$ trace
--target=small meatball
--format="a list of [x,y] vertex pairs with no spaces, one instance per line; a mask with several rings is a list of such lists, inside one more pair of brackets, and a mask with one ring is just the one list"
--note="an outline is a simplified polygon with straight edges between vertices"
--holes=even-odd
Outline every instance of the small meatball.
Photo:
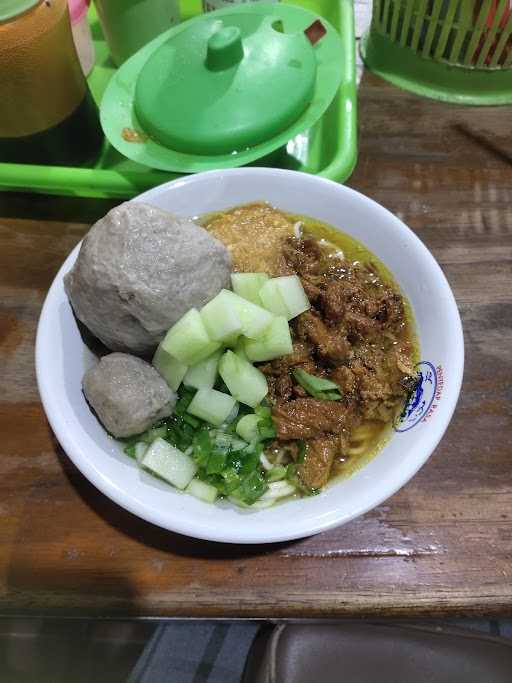
[[76,263],[64,279],[64,286],[76,316],[108,349],[144,356],[152,353],[169,328],[191,308],[203,306],[223,288],[229,286],[231,266],[229,253],[225,246],[189,219],[179,218],[163,210],[138,202],[127,202],[115,208],[93,226],[83,241]]
[[112,353],[104,357],[83,376],[83,394],[105,428],[115,437],[128,437],[145,431],[155,422],[172,414],[176,400],[176,396],[152,365],[136,357],[121,353]]

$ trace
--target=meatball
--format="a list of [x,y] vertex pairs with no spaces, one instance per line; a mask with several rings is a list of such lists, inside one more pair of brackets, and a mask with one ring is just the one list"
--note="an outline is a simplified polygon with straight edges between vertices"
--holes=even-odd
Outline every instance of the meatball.
[[105,428],[115,437],[126,437],[143,432],[159,420],[172,414],[177,397],[153,366],[141,359],[124,353],[113,353],[103,357],[99,362],[85,373],[83,380],[84,395]]
[[224,245],[191,220],[177,217],[160,209],[142,203],[126,202],[112,210],[92,227],[84,240],[74,267],[64,278],[64,286],[76,316],[108,349],[146,356],[152,353],[169,328],[192,307],[200,307],[213,298],[221,289],[229,286],[231,266],[229,253]]

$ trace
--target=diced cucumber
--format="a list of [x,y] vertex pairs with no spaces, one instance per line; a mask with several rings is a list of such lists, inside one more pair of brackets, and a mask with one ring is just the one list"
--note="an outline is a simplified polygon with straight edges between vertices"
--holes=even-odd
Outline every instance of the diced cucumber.
[[194,477],[190,482],[184,491],[198,499],[208,503],[213,503],[217,497],[218,493],[217,489],[213,486]]
[[243,337],[240,337],[237,342],[233,349],[234,353],[238,356],[244,360],[248,360],[245,351],[245,341]]
[[187,409],[188,412],[216,426],[221,425],[228,417],[235,406],[236,401],[232,396],[213,389],[199,389],[192,400]]
[[236,347],[239,342],[241,338],[241,334],[234,334],[222,342],[222,346],[225,347],[233,349]]
[[245,339],[244,347],[248,359],[253,362],[267,361],[293,352],[293,347],[288,323],[285,317],[275,317],[269,328],[265,332],[261,338],[257,340]]
[[140,464],[148,448],[148,445],[144,442],[137,442],[135,445],[135,457],[136,461]]
[[259,440],[260,436],[258,428],[258,423],[262,421],[263,418],[255,414],[249,414],[242,417],[238,422],[236,426],[236,432],[243,439],[249,443],[255,440]]
[[264,308],[245,299],[232,292],[227,292],[228,296],[226,298],[230,299],[240,318],[242,325],[241,331],[244,336],[251,338],[259,338],[264,331],[269,327],[274,317],[271,313]]
[[223,453],[227,453],[230,451],[237,451],[245,449],[248,445],[246,441],[232,434],[215,430],[211,430],[210,435],[213,440],[215,450]]
[[260,306],[262,304],[259,293],[261,288],[270,277],[264,273],[232,273],[231,276],[232,287],[234,292],[241,297],[251,302]]
[[221,428],[226,427],[228,427],[238,416],[239,411],[240,407],[238,402],[235,402],[235,404],[232,410],[227,417],[224,422],[221,426]]
[[266,477],[268,482],[272,482],[279,481],[284,479],[286,475],[286,468],[282,465],[276,465],[266,473]]
[[189,368],[184,377],[183,382],[186,386],[190,386],[198,389],[205,388],[212,388],[214,385],[216,380],[219,360],[221,356],[221,351],[218,351],[207,358],[195,365]]
[[233,293],[228,290],[223,289],[208,303],[202,308],[200,313],[202,320],[210,338],[216,341],[221,342],[235,338],[242,332],[242,323],[237,309],[233,304],[232,299]]
[[286,317],[288,321],[310,308],[310,303],[304,291],[301,281],[296,275],[273,278],[265,283],[260,291],[260,297],[265,308],[276,315]]
[[288,309],[278,288],[275,281],[275,278],[268,280],[262,287],[259,294],[264,308],[277,316],[283,316],[287,319],[288,313]]
[[197,470],[197,466],[193,459],[164,440],[160,438],[154,441],[148,448],[141,461],[142,466],[170,483],[179,489],[185,489],[194,476]]
[[274,281],[288,311],[287,318],[289,320],[310,309],[311,305],[298,275],[291,275],[274,278]]
[[227,351],[221,358],[219,365],[219,373],[233,397],[242,403],[254,408],[268,394],[268,388],[267,381],[263,373],[248,362],[242,359],[231,351]]
[[177,391],[188,369],[186,365],[181,363],[162,348],[164,347],[160,344],[155,352],[152,363],[168,384],[173,391]]
[[220,344],[211,340],[204,325],[200,314],[197,309],[191,309],[176,323],[172,326],[161,343],[161,347],[169,354],[185,365],[194,365],[209,356],[220,347]]

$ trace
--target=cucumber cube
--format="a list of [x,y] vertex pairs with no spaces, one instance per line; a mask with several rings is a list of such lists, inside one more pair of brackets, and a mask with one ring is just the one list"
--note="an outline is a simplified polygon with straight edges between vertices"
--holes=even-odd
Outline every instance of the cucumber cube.
[[232,396],[213,389],[199,389],[192,400],[187,409],[189,413],[214,425],[218,426],[224,423],[236,405],[236,401]]
[[144,442],[137,442],[135,445],[135,458],[137,462],[137,463],[141,464],[141,462],[148,448],[148,444]]
[[193,308],[186,313],[181,319],[170,328],[161,344],[162,349],[175,358],[181,363],[185,365],[194,365],[209,356],[220,347],[219,343],[211,340],[208,334],[198,310]]
[[241,332],[244,336],[255,339],[261,336],[265,329],[269,327],[274,317],[271,313],[264,308],[245,299],[232,292],[226,292],[241,321]]
[[208,503],[213,503],[217,497],[218,493],[217,489],[211,485],[198,479],[194,478],[190,482],[184,491],[198,499]]
[[247,361],[242,359],[231,351],[227,351],[222,357],[219,364],[219,373],[224,381],[233,397],[241,403],[245,404],[251,407],[256,407],[268,393],[268,388],[267,381],[264,374]]
[[260,296],[264,306],[276,315],[281,315],[290,320],[311,307],[310,303],[306,295],[301,282],[297,275],[290,275],[271,279],[266,282],[260,291]]
[[187,366],[181,363],[162,348],[164,347],[160,344],[157,349],[153,358],[152,364],[162,376],[171,388],[175,391],[178,389],[187,371]]
[[242,417],[238,422],[236,426],[236,432],[240,437],[249,443],[260,439],[260,436],[258,428],[258,424],[263,418],[255,414],[249,414]]
[[183,383],[188,386],[198,389],[205,388],[211,388],[214,386],[217,375],[219,360],[221,356],[221,351],[217,351],[209,357],[188,369],[183,379]]
[[287,318],[289,320],[310,309],[311,305],[299,277],[295,275],[274,278],[275,285],[283,300],[288,311]]
[[274,278],[268,280],[262,287],[259,294],[264,308],[277,316],[283,316],[287,319],[288,313],[288,309],[280,292],[277,286]]
[[248,359],[253,362],[258,362],[271,360],[291,353],[293,349],[289,326],[285,317],[275,317],[269,328],[265,332],[261,338],[257,340],[245,339],[245,351]]
[[244,360],[248,360],[245,351],[245,341],[243,337],[239,337],[239,338],[236,344],[233,348],[234,353],[238,356]]
[[262,273],[232,273],[231,275],[232,289],[237,295],[261,307],[262,303],[258,292],[269,278],[268,274]]
[[181,451],[159,437],[149,446],[141,461],[142,466],[170,483],[178,489],[185,489],[194,476],[197,470],[197,466],[193,459],[186,455]]
[[231,299],[232,293],[227,290],[223,289],[207,304],[201,310],[201,317],[205,327],[211,339],[215,341],[222,342],[231,340],[242,332],[242,323],[238,312]]

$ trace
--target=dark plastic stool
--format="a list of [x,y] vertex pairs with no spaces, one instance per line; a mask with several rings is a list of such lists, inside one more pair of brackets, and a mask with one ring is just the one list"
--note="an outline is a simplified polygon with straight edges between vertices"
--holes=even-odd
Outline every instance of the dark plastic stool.
[[512,641],[457,629],[446,629],[346,622],[341,624],[294,624],[277,626],[265,639],[260,638],[255,641],[248,658],[244,683],[512,683]]

